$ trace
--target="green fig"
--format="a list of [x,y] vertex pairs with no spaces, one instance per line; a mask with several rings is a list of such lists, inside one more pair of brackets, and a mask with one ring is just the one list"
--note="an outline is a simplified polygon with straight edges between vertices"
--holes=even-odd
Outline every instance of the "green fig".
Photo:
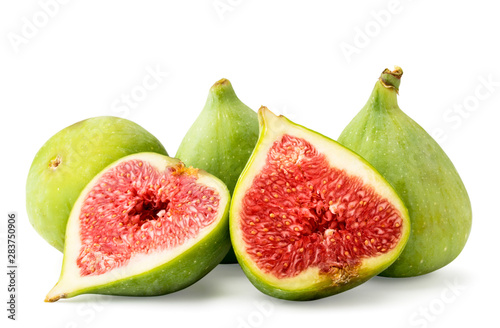
[[342,132],[338,141],[362,156],[372,164],[393,186],[399,194],[408,208],[411,220],[411,236],[404,251],[398,259],[380,275],[391,277],[407,277],[425,274],[446,266],[456,258],[465,246],[471,229],[472,217],[471,203],[464,185],[457,171],[451,161],[440,146],[426,131],[399,108],[397,98],[402,72],[401,68],[397,67],[394,71],[384,70],[376,84],[367,103]]
[[[183,139],[175,156],[180,159],[187,165],[200,168],[220,178],[232,193],[239,176],[252,152],[257,140],[259,131],[257,113],[251,109],[238,99],[228,79],[221,79],[211,87],[205,106]],[[234,253],[231,248],[222,263],[237,263]]]
[[87,183],[105,167],[120,158],[130,154],[141,152],[154,152],[166,155],[166,150],[158,140],[153,135],[137,124],[126,119],[109,116],[104,116],[83,120],[65,128],[54,135],[40,148],[32,162],[27,179],[26,188],[26,208],[30,222],[37,232],[50,244],[59,250],[63,251],[65,236],[66,225],[72,206]]
[[94,177],[85,187],[75,202],[67,224],[63,263],[59,281],[45,298],[48,303],[82,294],[103,294],[133,296],[152,296],[175,292],[192,284],[203,277],[220,262],[230,246],[228,231],[228,214],[230,199],[228,190],[224,183],[212,175],[192,167],[186,167],[179,160],[155,153],[138,153],[121,158],[108,166]]
[[402,201],[392,187],[371,165],[358,155],[329,138],[290,121],[283,116],[277,116],[263,106],[259,111],[260,135],[256,146],[236,185],[230,208],[230,232],[232,244],[241,267],[251,282],[262,292],[274,297],[290,300],[308,300],[321,298],[342,292],[359,285],[381,272],[394,262],[403,250],[410,233],[410,225],[408,213]]

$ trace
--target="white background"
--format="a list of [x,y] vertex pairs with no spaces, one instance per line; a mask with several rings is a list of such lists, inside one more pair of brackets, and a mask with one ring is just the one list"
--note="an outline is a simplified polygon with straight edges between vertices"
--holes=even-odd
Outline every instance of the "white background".
[[[255,0],[157,1],[3,1],[0,7],[0,91],[2,170],[0,223],[2,266],[6,267],[6,220],[8,211],[18,212],[18,321],[6,320],[7,279],[4,273],[0,281],[1,321],[11,327],[224,327],[472,327],[498,324],[498,267],[499,195],[498,161],[500,85],[499,12],[493,1],[368,0],[364,1],[259,1]],[[441,132],[440,143],[454,163],[469,192],[473,207],[473,229],[464,251],[453,263],[434,273],[411,279],[376,278],[348,292],[314,302],[291,302],[268,298],[252,286],[237,265],[220,266],[193,286],[173,294],[150,298],[82,296],[52,304],[43,303],[44,296],[57,281],[63,255],[46,243],[30,226],[25,209],[25,181],[33,156],[46,140],[59,130],[79,120],[99,115],[117,115],[137,122],[159,138],[173,156],[183,136],[201,110],[211,85],[223,76],[231,81],[240,99],[256,111],[262,105],[335,139],[366,101],[382,69],[400,65],[404,70],[399,99],[400,107],[432,134]],[[159,83],[145,94],[139,92],[148,70],[160,70]],[[136,101],[127,107],[121,99],[127,95]]]

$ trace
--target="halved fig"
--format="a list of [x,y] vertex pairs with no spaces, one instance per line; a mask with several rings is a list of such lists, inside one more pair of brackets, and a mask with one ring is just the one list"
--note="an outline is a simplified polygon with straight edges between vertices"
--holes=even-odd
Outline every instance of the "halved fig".
[[279,298],[293,300],[310,300],[332,295],[357,286],[381,272],[396,260],[406,244],[410,231],[410,223],[407,210],[399,197],[386,180],[367,162],[359,156],[331,139],[292,122],[282,116],[277,116],[263,106],[259,111],[260,134],[257,145],[239,179],[233,195],[230,212],[230,229],[232,244],[241,267],[252,283],[263,293]]
[[230,247],[228,235],[228,213],[230,198],[228,190],[223,182],[204,171],[185,166],[177,159],[154,153],[139,153],[122,158],[106,168],[90,181],[78,198],[71,212],[67,227],[62,270],[59,281],[46,297],[49,302],[86,293],[139,296],[161,295],[179,290],[192,284],[204,276],[220,262]]

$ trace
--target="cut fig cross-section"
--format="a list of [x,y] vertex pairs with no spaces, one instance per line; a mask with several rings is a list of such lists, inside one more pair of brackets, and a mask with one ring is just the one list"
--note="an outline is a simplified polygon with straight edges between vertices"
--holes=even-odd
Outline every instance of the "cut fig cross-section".
[[259,111],[260,135],[256,147],[239,179],[234,192],[230,212],[230,227],[232,243],[238,260],[248,278],[260,291],[275,297],[293,300],[310,300],[332,295],[359,285],[381,272],[394,262],[405,246],[411,228],[407,210],[395,191],[371,165],[359,156],[331,139],[294,123],[282,116],[277,116],[263,106]]
[[122,158],[101,171],[84,189],[72,208],[67,228],[62,271],[59,281],[46,297],[46,302],[88,293],[139,296],[160,295],[176,291],[188,286],[200,279],[220,262],[230,248],[228,232],[229,191],[223,182],[202,170],[184,166],[179,160],[155,153],[139,153]]

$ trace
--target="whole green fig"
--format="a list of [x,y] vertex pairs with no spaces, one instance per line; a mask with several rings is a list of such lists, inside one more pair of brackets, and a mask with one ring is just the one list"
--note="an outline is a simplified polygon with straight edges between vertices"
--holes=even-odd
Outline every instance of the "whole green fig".
[[106,166],[124,156],[140,152],[152,152],[167,155],[166,151],[158,139],[139,125],[126,119],[109,116],[103,116],[83,120],[65,128],[54,135],[39,149],[31,165],[26,184],[26,208],[30,222],[34,228],[46,241],[59,250],[63,251],[65,239],[66,226],[72,207],[82,190],[90,180]]
[[[257,113],[251,109],[238,99],[228,79],[221,79],[211,87],[205,106],[183,139],[175,156],[180,159],[187,165],[202,169],[220,178],[227,186],[231,194],[241,173],[257,142],[259,131]],[[237,263],[236,258],[232,248],[221,263]]]
[[343,131],[338,140],[342,144],[358,153],[371,163],[394,187],[408,208],[411,221],[411,236],[401,256],[380,275],[391,277],[407,277],[425,274],[443,267],[455,259],[463,249],[470,233],[472,218],[471,204],[465,187],[456,169],[441,147],[426,131],[399,108],[397,102],[397,96],[402,72],[401,68],[397,67],[394,71],[385,70],[377,82],[367,103]]

